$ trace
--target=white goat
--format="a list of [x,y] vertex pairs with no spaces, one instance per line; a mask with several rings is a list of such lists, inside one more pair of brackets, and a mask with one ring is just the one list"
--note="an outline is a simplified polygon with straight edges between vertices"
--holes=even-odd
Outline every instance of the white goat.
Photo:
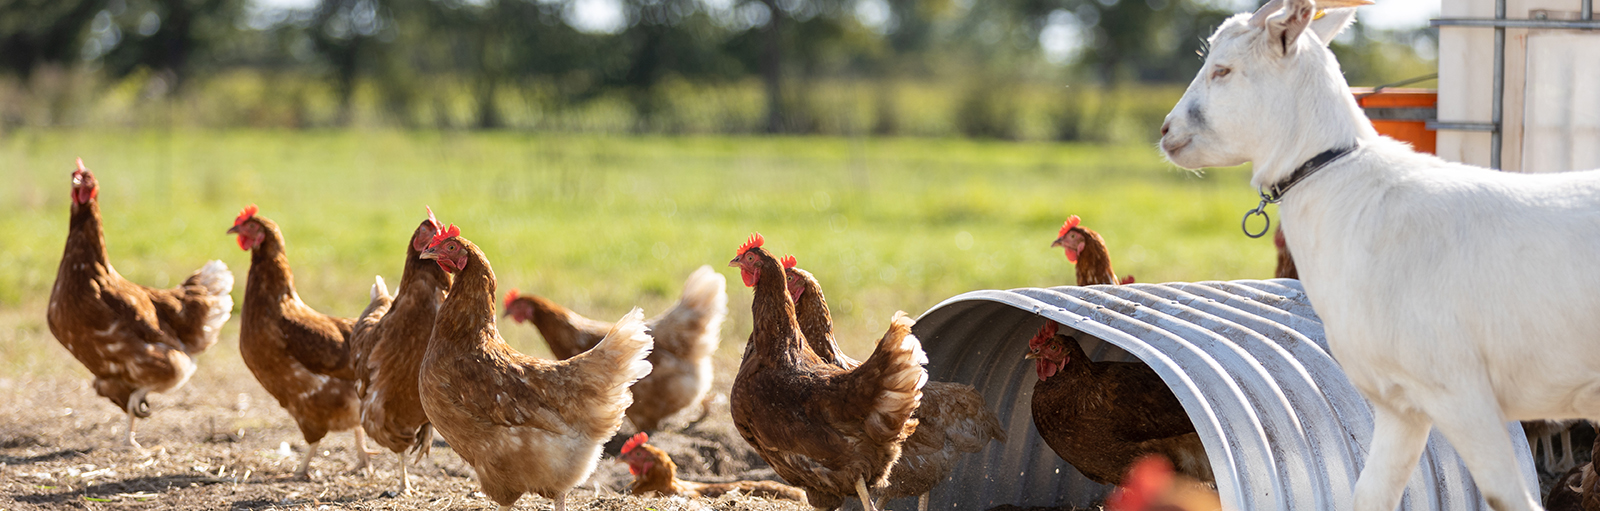
[[[1262,188],[1285,184],[1303,163],[1336,157],[1285,192],[1279,210],[1307,294],[1324,323],[1332,351],[1357,388],[1373,403],[1376,423],[1373,445],[1353,491],[1357,511],[1394,511],[1433,425],[1456,447],[1490,506],[1500,511],[1540,509],[1536,494],[1524,485],[1506,423],[1511,420],[1600,418],[1600,202],[1600,172],[1512,174],[1447,162],[1378,135],[1354,101],[1336,61],[1325,45],[1352,21],[1354,8],[1330,9],[1319,19],[1313,0],[1275,0],[1254,14],[1231,17],[1212,35],[1205,65],[1167,118],[1161,146],[1171,161],[1187,169],[1254,163],[1252,183]],[[1366,1],[1343,0],[1321,7],[1349,7]]]

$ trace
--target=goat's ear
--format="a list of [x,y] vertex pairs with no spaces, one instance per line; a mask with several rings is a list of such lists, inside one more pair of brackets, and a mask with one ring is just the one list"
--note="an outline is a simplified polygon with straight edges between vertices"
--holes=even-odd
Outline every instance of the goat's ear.
[[1333,39],[1349,26],[1354,19],[1356,12],[1355,8],[1327,9],[1324,15],[1315,18],[1311,24],[1311,29],[1324,45],[1329,45]]
[[1282,55],[1287,55],[1300,35],[1309,25],[1317,10],[1315,4],[1312,0],[1284,0],[1282,12],[1265,20],[1265,27],[1268,33],[1268,43]]

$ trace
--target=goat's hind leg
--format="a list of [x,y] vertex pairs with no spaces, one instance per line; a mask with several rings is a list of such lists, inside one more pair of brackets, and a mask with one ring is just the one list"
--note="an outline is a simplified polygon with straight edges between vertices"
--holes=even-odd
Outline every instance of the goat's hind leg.
[[1384,403],[1372,400],[1375,424],[1373,443],[1355,487],[1354,506],[1355,511],[1393,511],[1398,507],[1406,485],[1412,474],[1417,468],[1422,453],[1426,446],[1431,424],[1426,416],[1414,411],[1400,410]]
[[1525,484],[1506,422],[1491,392],[1475,392],[1457,387],[1455,394],[1445,395],[1430,403],[1426,412],[1435,420],[1435,425],[1456,450],[1472,474],[1474,481],[1492,509],[1499,511],[1531,511],[1540,509],[1537,493],[1531,493]]

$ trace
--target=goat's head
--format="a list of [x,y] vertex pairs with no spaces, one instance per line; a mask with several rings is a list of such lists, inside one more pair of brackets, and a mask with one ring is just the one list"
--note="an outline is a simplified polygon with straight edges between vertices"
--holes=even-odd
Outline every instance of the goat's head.
[[1366,0],[1273,0],[1253,14],[1239,14],[1225,21],[1210,38],[1204,65],[1163,125],[1161,146],[1170,161],[1185,168],[1232,166],[1255,161],[1253,181],[1258,186],[1278,181],[1302,161],[1337,144],[1353,142],[1372,129],[1356,107],[1336,60],[1326,45],[1354,19],[1354,6],[1372,3]]

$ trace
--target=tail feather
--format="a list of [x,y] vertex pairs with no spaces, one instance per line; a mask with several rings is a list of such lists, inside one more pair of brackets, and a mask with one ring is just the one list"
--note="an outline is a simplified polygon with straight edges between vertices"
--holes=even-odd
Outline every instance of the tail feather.
[[707,264],[697,269],[686,279],[681,297],[675,305],[651,321],[651,333],[661,349],[670,350],[681,357],[693,360],[708,356],[720,346],[721,327],[728,313],[728,303],[726,278]]
[[929,378],[923,366],[929,361],[919,341],[910,331],[915,322],[902,311],[896,313],[887,332],[880,340],[871,356],[852,372],[865,376],[877,375],[876,392],[865,424],[867,435],[879,441],[902,440],[915,429],[915,422],[910,419],[920,404],[922,389]]
[[219,260],[213,260],[208,262],[186,281],[186,285],[198,285],[205,289],[206,293],[211,299],[202,327],[204,340],[201,346],[209,346],[215,343],[223,326],[231,316],[233,301],[230,294],[234,283],[234,276],[225,264]]
[[566,361],[571,368],[597,377],[595,388],[588,389],[587,397],[596,406],[586,407],[594,413],[591,436],[598,439],[607,438],[620,427],[624,411],[632,404],[633,398],[630,389],[633,383],[651,373],[652,365],[646,359],[653,348],[653,339],[646,331],[641,308],[634,308],[615,324],[605,338],[593,348]]
[[352,368],[358,377],[358,384],[364,393],[368,371],[377,368],[368,366],[376,365],[369,358],[377,342],[377,329],[393,303],[393,297],[389,294],[384,279],[380,276],[375,276],[375,281],[370,290],[370,303],[357,318],[347,344],[350,351]]

